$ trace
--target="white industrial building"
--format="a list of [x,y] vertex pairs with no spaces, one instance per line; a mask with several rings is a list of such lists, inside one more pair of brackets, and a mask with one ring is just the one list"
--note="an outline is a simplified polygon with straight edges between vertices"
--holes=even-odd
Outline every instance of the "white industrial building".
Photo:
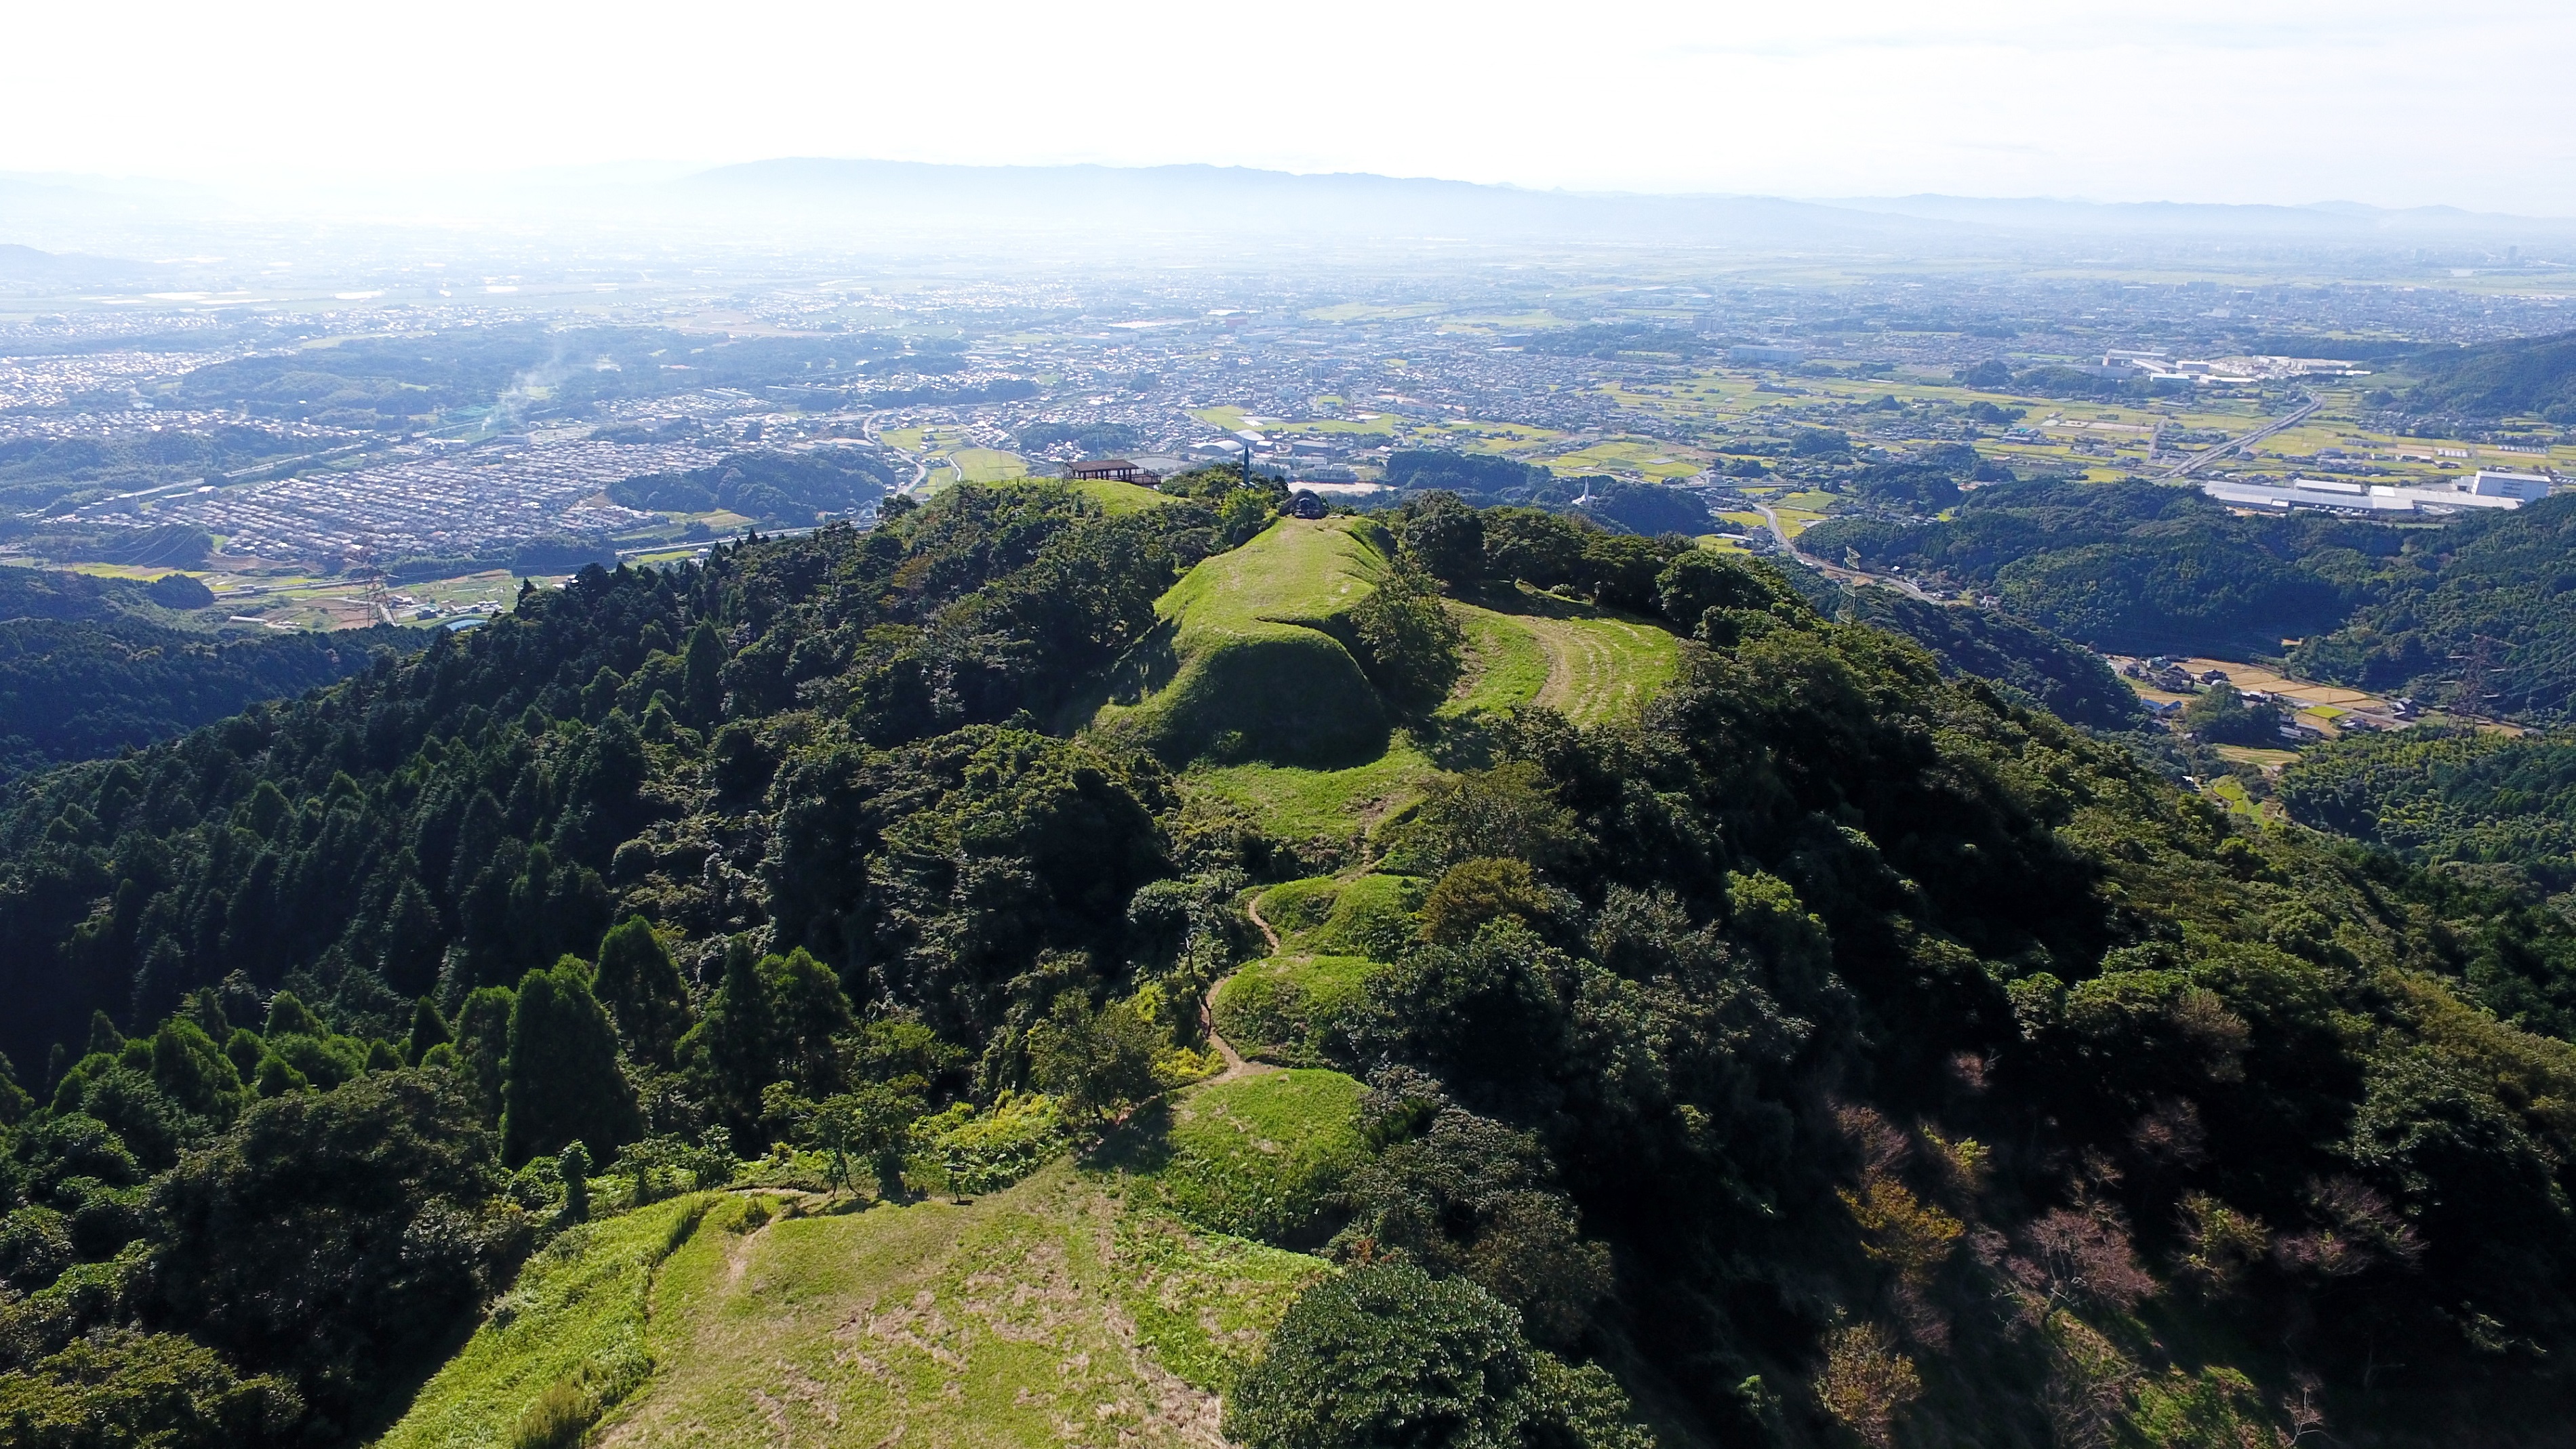
[[2538,475],[2486,470],[2431,486],[2406,487],[2300,477],[2283,486],[2214,480],[2201,484],[2204,494],[2216,501],[2241,506],[2277,508],[2310,508],[2383,515],[2454,511],[2465,508],[2517,509],[2524,503],[2549,497],[2551,479]]
[[2487,470],[2482,470],[2461,481],[2462,490],[2479,496],[2510,498],[2519,501],[2535,501],[2548,497],[2551,491],[2551,480],[2543,475]]

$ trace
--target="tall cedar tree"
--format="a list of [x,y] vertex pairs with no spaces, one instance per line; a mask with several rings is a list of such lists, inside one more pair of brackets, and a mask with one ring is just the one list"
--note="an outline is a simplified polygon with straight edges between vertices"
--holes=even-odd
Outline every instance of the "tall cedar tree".
[[836,977],[801,947],[785,956],[757,957],[739,940],[727,949],[724,979],[699,1023],[681,1040],[679,1056],[704,1098],[722,1111],[739,1147],[755,1151],[761,1143],[762,1093],[773,1082],[790,1081],[799,1096],[815,1100],[840,1091],[842,1074],[834,1038],[850,1031],[854,1023],[849,1003]]
[[538,1155],[556,1152],[579,1140],[603,1163],[641,1132],[636,1103],[619,1067],[614,1029],[590,987],[586,964],[568,956],[550,970],[531,972],[522,980],[510,1019],[508,1059],[503,1088],[502,1134],[504,1162],[515,1167]]
[[595,994],[610,1014],[629,1053],[639,1061],[663,1068],[671,1067],[677,1043],[688,1026],[687,989],[667,950],[642,916],[636,916],[611,929],[601,943],[595,982]]
[[748,945],[736,939],[727,947],[722,980],[703,1017],[682,1042],[682,1056],[704,1099],[721,1111],[739,1144],[757,1144],[761,1091],[775,1077],[769,1047],[773,1037],[772,1015],[756,957]]
[[459,1011],[455,1034],[455,1050],[469,1080],[475,1100],[487,1125],[496,1120],[501,1108],[504,1064],[507,1056],[514,995],[505,987],[484,987],[470,993]]
[[453,1038],[445,1022],[440,1016],[433,1001],[424,995],[415,1005],[406,1054],[411,1064],[416,1065],[435,1047],[453,1042]]

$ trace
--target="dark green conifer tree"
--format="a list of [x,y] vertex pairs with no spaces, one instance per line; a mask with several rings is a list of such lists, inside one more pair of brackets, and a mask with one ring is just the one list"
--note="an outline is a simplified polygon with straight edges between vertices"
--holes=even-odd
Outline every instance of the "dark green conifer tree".
[[726,656],[720,636],[710,622],[701,620],[690,633],[683,661],[682,677],[684,718],[694,726],[704,728],[715,722],[722,712],[723,693],[720,673]]
[[849,1001],[836,975],[800,946],[785,956],[768,956],[759,965],[770,1006],[775,1051],[773,1075],[793,1079],[801,1095],[818,1100],[839,1091],[843,1084],[837,1038],[850,1032],[854,1025]]
[[703,1098],[723,1113],[739,1147],[757,1151],[762,1089],[781,1075],[777,1065],[772,1004],[759,962],[747,944],[737,939],[727,946],[722,980],[699,1023],[682,1039],[680,1056]]
[[426,995],[416,1002],[405,1054],[411,1064],[418,1065],[435,1046],[452,1042],[452,1034],[431,1000]]
[[309,1089],[311,1083],[303,1073],[278,1056],[271,1055],[263,1058],[258,1065],[255,1084],[259,1095],[264,1098],[272,1098]]
[[234,1067],[240,1080],[247,1082],[252,1080],[266,1051],[265,1043],[258,1033],[247,1028],[234,1028],[224,1042],[223,1053]]
[[34,1107],[34,1099],[19,1083],[14,1066],[5,1054],[0,1054],[0,1127],[15,1126]]
[[293,992],[279,991],[271,1001],[264,1034],[272,1038],[287,1034],[299,1034],[318,1038],[327,1034],[323,1024]]
[[228,1120],[239,1106],[242,1083],[237,1069],[213,1040],[189,1020],[175,1016],[164,1022],[152,1039],[152,1075],[155,1085],[174,1102],[195,1115],[219,1121]]
[[508,1057],[504,1075],[502,1129],[504,1162],[515,1166],[574,1141],[586,1142],[605,1162],[618,1148],[641,1134],[636,1104],[619,1066],[614,1028],[589,986],[587,964],[568,956],[551,969],[530,972],[521,982],[510,1020]]
[[182,1006],[181,1014],[192,1022],[212,1040],[220,1042],[229,1038],[231,1028],[216,990],[207,986],[189,994]]
[[609,931],[600,944],[594,987],[597,995],[611,1015],[629,1054],[638,1060],[664,1069],[672,1066],[678,1041],[688,1026],[687,990],[673,961],[645,918],[634,916]]
[[437,911],[417,879],[406,878],[397,891],[385,923],[381,973],[391,987],[407,995],[421,995],[432,988],[445,953],[445,937]]
[[501,1108],[503,1069],[508,1053],[509,1028],[513,1010],[513,992],[503,987],[483,987],[470,992],[459,1011],[455,1031],[455,1049],[487,1123],[496,1118]]
[[563,1220],[568,1223],[585,1222],[590,1214],[589,1175],[593,1166],[583,1143],[577,1140],[565,1146],[557,1157],[558,1171],[564,1186]]

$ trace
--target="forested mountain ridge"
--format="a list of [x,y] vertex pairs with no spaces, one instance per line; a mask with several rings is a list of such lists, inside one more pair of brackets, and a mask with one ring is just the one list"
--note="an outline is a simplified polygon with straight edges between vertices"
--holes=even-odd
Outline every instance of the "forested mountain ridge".
[[2394,734],[2349,736],[2303,752],[2277,778],[2277,797],[2293,820],[2357,839],[2429,869],[2408,888],[2444,925],[2476,1001],[2516,1024],[2576,1041],[2576,852],[2576,744],[2563,736],[2514,736],[2455,727],[2421,727]]
[[2576,525],[2576,497],[2546,499],[2517,510],[2480,512],[2428,529],[2311,515],[2242,517],[2186,488],[2142,481],[2103,485],[2032,480],[1978,488],[1946,518],[1904,521],[1862,516],[1828,518],[1801,536],[1801,547],[1815,557],[1993,592],[2013,614],[2099,650],[2260,658],[2285,652],[2302,676],[2391,692],[2409,692],[2471,711],[2545,722],[2563,720],[2576,697],[2576,620],[2566,561]]
[[1990,608],[1931,604],[1886,587],[1851,588],[1832,583],[1814,569],[1795,568],[1789,577],[1813,606],[1841,622],[1866,624],[1908,638],[1931,653],[1948,677],[1977,676],[2010,691],[2013,701],[2091,728],[2115,731],[2136,729],[2147,716],[2136,695],[2099,655],[2026,621]]
[[2576,335],[2564,334],[2519,338],[2455,349],[2435,349],[2416,353],[2401,364],[2414,383],[2404,396],[2404,406],[2412,413],[2490,418],[2533,413],[2552,423],[2576,422]]
[[1906,521],[1859,516],[1828,518],[1801,535],[1800,547],[1817,558],[1884,571],[1892,567],[1999,595],[2014,613],[2099,650],[2188,653],[2278,649],[2280,639],[2331,630],[2353,605],[2343,575],[2372,558],[2396,553],[2404,539],[2393,529],[2312,515],[2243,519],[2188,489],[2140,481],[2107,485],[2030,480],[1990,485],[1971,492],[1950,518]]
[[2576,497],[2558,496],[2511,511],[2464,518],[2416,541],[2382,566],[2364,588],[2361,607],[2337,630],[2310,637],[2288,655],[2293,666],[2310,677],[2390,691],[2409,691],[2474,712],[2557,724],[2576,707],[2576,570],[2568,562],[2576,546]]
[[[1327,870],[1198,784],[1198,761],[1036,730],[1152,635],[1165,592],[1263,530],[1270,499],[1222,495],[1111,519],[1061,488],[961,488],[878,529],[742,545],[675,573],[591,572],[481,631],[166,745],[26,781],[0,825],[0,911],[17,1062],[0,1231],[0,1420],[45,1443],[104,1422],[179,1443],[344,1442],[386,1422],[537,1241],[682,1176],[709,1190],[762,1166],[775,1139],[898,1200],[937,1173],[998,1186],[1061,1151],[991,1147],[1041,1119],[1210,1241],[1249,1236],[1320,1254],[1254,1360],[1201,1375],[1253,1449],[1376,1444],[1638,1449],[1645,1443],[2253,1443],[2326,1425],[2354,1443],[2538,1443],[2561,1427],[2576,1327],[2575,1050],[2478,1010],[2453,901],[2398,862],[2236,822],[2109,747],[1873,628],[1825,620],[1763,566],[1427,497],[1384,519],[1392,551],[1345,643],[1399,729],[1423,720],[1385,660],[1457,658],[1435,591],[1528,577],[1640,610],[1687,639],[1680,673],[1640,716],[1582,728],[1534,707],[1484,722],[1483,753],[1368,821],[1365,857]],[[1215,1155],[1203,1070],[1199,994],[1266,945],[1239,904],[1256,887],[1287,940],[1281,980],[1329,959],[1349,989],[1299,1007],[1324,1070],[1273,1075],[1340,1114],[1326,1153],[1271,1118],[1272,1149]],[[526,1386],[520,1442],[566,1443],[659,1381],[631,1356]],[[1289,1160],[1314,1166],[1292,1197],[1227,1191]],[[1152,1098],[1113,1130],[1094,1114]]]

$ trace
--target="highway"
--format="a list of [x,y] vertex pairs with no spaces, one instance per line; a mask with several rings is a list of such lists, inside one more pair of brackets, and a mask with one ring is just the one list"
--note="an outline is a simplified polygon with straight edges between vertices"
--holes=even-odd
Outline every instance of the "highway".
[[2320,409],[2323,403],[2318,399],[2308,396],[2293,411],[2242,436],[2192,455],[2167,469],[2163,476],[2168,479],[2181,479],[2222,458],[2239,451],[2300,423]]

